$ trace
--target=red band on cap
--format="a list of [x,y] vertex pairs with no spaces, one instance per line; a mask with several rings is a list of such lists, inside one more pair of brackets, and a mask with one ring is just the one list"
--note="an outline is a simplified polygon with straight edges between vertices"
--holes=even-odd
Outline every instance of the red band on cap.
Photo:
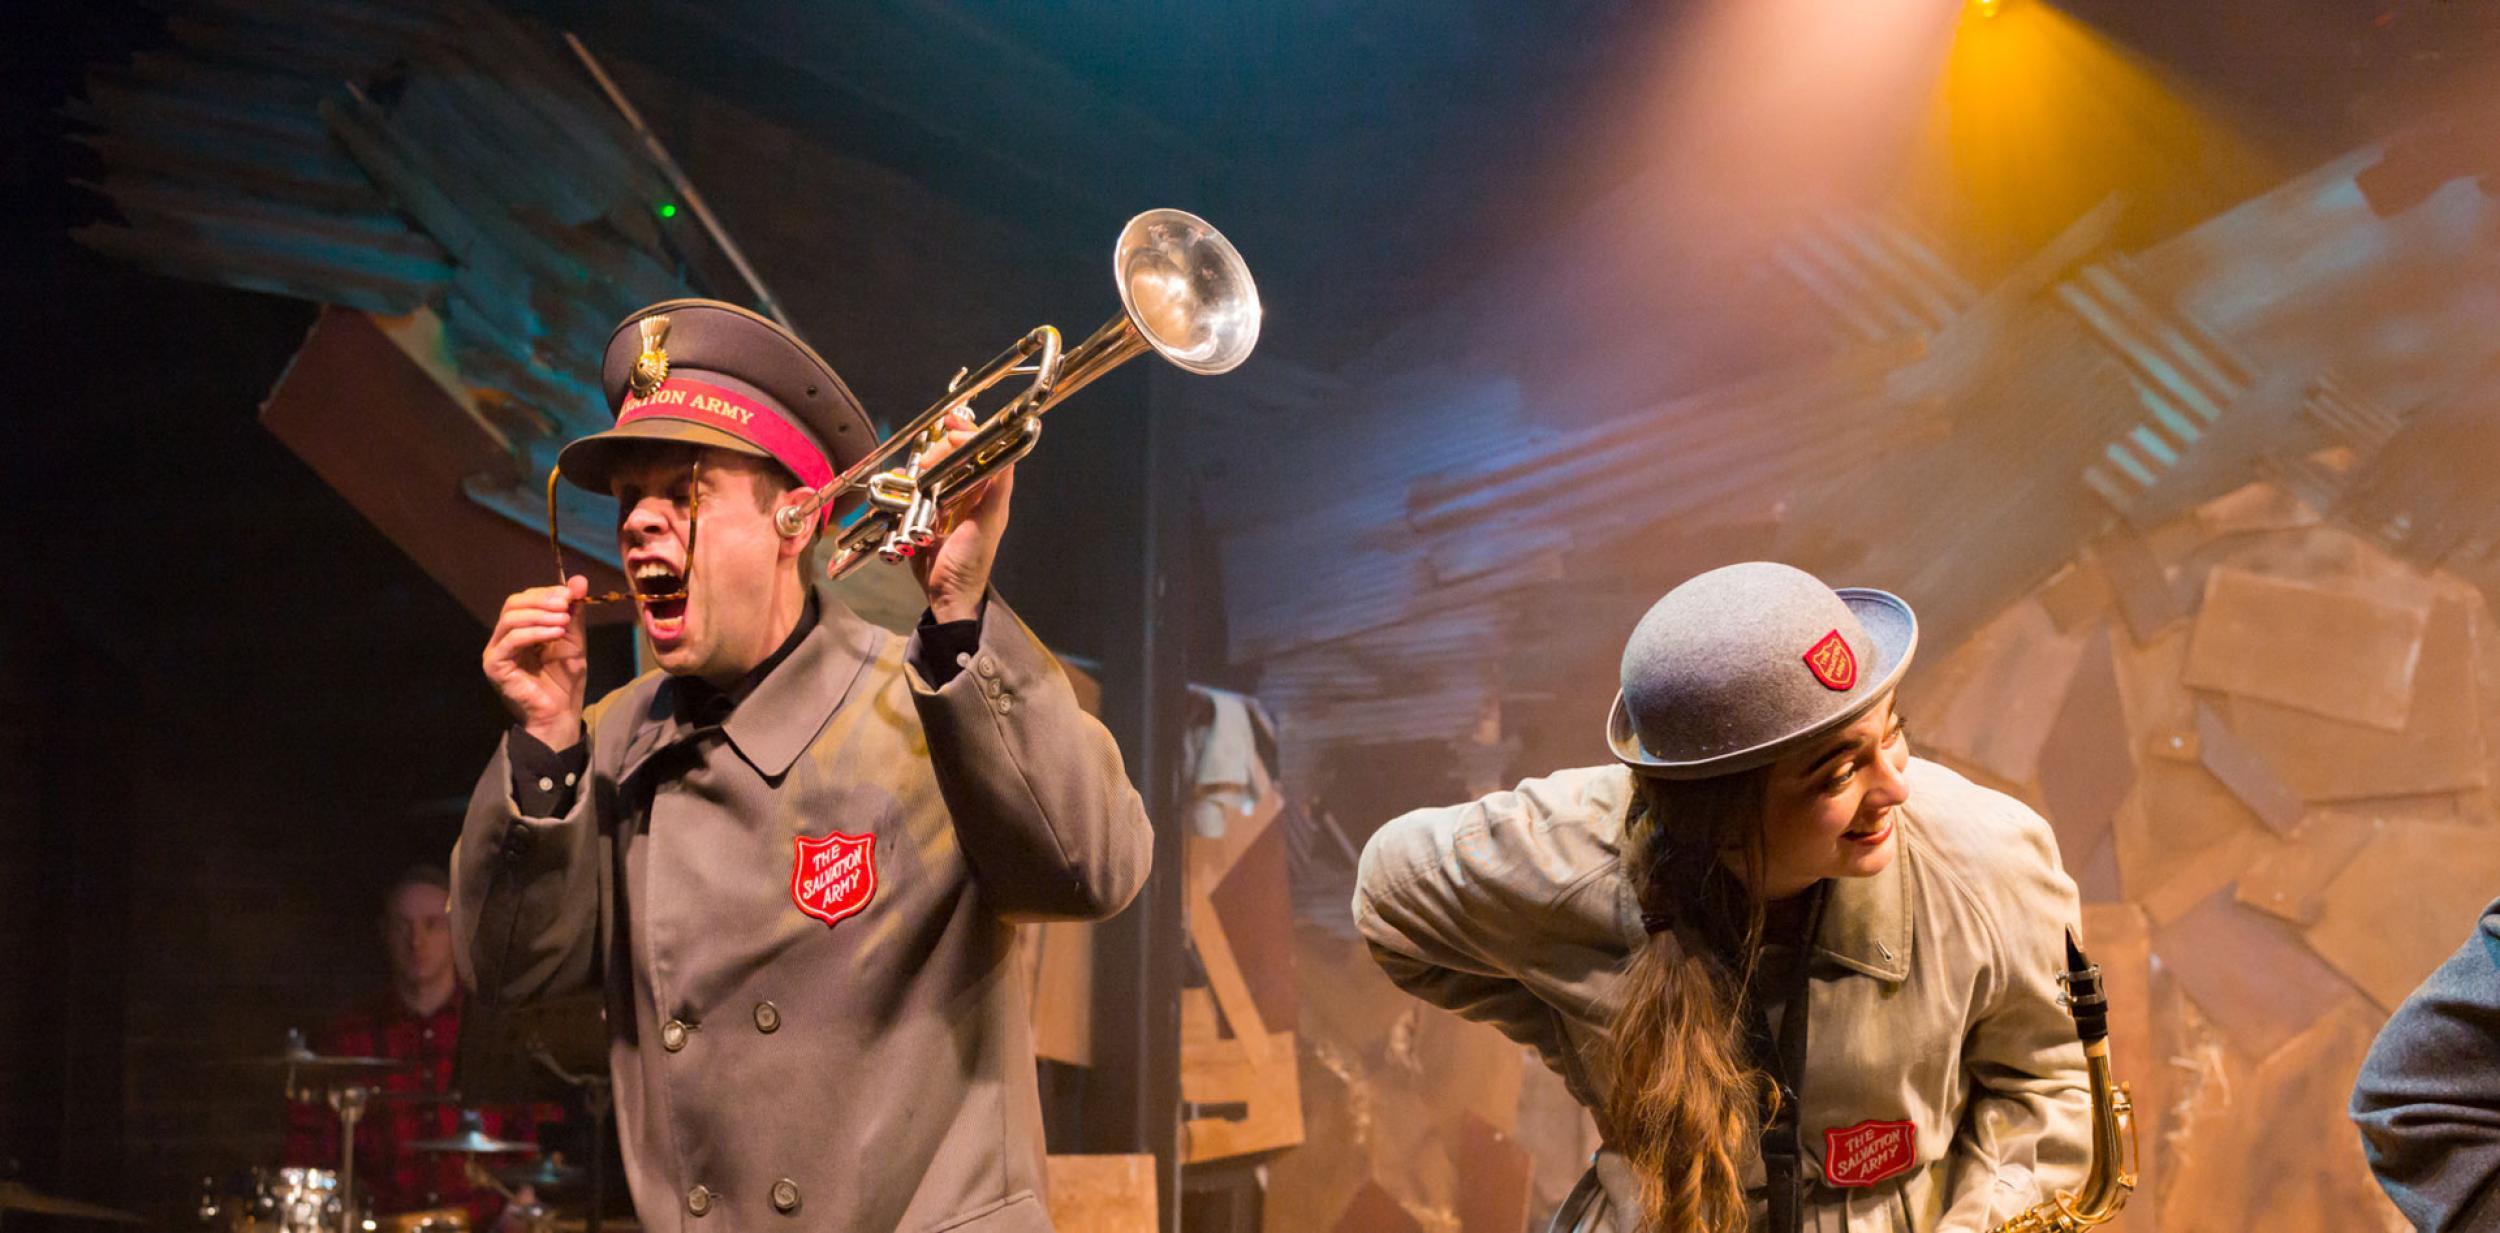
[[719,429],[759,448],[790,469],[804,487],[821,488],[836,476],[830,460],[806,434],[771,406],[721,387],[689,379],[671,378],[649,396],[629,398],[616,420],[620,425],[653,418],[677,419]]

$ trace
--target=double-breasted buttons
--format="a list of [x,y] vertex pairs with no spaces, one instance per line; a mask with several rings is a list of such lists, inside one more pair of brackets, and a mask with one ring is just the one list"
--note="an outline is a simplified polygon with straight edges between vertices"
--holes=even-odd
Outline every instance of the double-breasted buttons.
[[801,1195],[795,1182],[787,1178],[781,1178],[773,1184],[770,1191],[770,1200],[776,1211],[785,1214],[795,1213],[801,1205]]
[[662,1025],[660,1033],[661,1043],[666,1051],[673,1053],[683,1050],[687,1042],[689,1026],[680,1020],[673,1018]]
[[1001,714],[1011,713],[1013,708],[1012,697],[1000,673],[999,665],[993,656],[983,653],[974,663],[974,669],[978,677],[980,686],[997,712]]
[[686,1196],[686,1202],[689,1212],[696,1217],[702,1217],[711,1210],[716,1196],[707,1186],[697,1184],[689,1189]]
[[774,1003],[767,1001],[761,1001],[754,1007],[753,1017],[756,1028],[762,1033],[769,1034],[777,1031],[781,1024],[781,1015]]

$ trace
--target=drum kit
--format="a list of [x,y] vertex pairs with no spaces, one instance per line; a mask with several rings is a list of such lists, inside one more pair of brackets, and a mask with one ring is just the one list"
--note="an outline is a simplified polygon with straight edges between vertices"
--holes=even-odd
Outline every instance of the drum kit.
[[147,1223],[138,1215],[90,1203],[43,1194],[14,1181],[0,1181],[0,1225],[6,1225],[8,1213],[18,1212],[33,1216],[58,1218],[101,1223],[138,1225]]
[[[400,1213],[376,1213],[369,1195],[356,1189],[354,1147],[356,1127],[371,1107],[397,1103],[457,1103],[458,1095],[386,1090],[383,1079],[412,1069],[416,1063],[394,1058],[316,1054],[298,1031],[290,1031],[285,1047],[276,1054],[243,1060],[240,1065],[280,1071],[289,1102],[328,1106],[338,1119],[342,1155],[337,1168],[307,1167],[255,1168],[230,1180],[204,1178],[196,1211],[198,1227],[227,1233],[466,1233],[472,1225],[466,1208],[446,1207]],[[447,1137],[409,1143],[414,1151],[461,1156],[471,1185],[503,1195],[507,1214],[497,1227],[527,1233],[560,1233],[599,1228],[598,1218],[572,1219],[559,1214],[554,1202],[580,1196],[589,1172],[564,1163],[560,1152],[541,1157],[537,1144],[488,1136],[478,1112],[462,1111],[458,1131]],[[19,1209],[112,1222],[143,1223],[137,1216],[64,1200],[42,1199],[51,1206]],[[12,1191],[0,1186],[0,1213],[11,1209]],[[608,1221],[609,1228],[631,1228],[628,1222]]]
[[[367,1195],[354,1192],[353,1129],[372,1105],[408,1102],[450,1103],[458,1097],[422,1092],[399,1093],[382,1089],[381,1080],[414,1065],[399,1059],[317,1054],[293,1031],[285,1048],[275,1055],[244,1060],[243,1065],[281,1071],[288,1100],[329,1106],[339,1119],[343,1149],[339,1168],[299,1167],[255,1168],[229,1179],[203,1178],[196,1208],[196,1227],[226,1233],[469,1233],[469,1213],[459,1206],[377,1215]],[[560,1153],[541,1155],[537,1144],[488,1136],[478,1114],[464,1111],[456,1134],[409,1144],[415,1151],[462,1156],[470,1183],[505,1197],[508,1217],[499,1227],[530,1233],[602,1233],[596,1172],[567,1164]],[[13,1213],[39,1220],[137,1226],[154,1223],[136,1213],[42,1192],[0,1177],[0,1229]],[[568,1075],[603,1122],[605,1082]],[[583,1215],[567,1215],[556,1206],[580,1199],[586,1206]],[[634,1223],[609,1219],[606,1229],[632,1233]],[[488,1164],[499,1156],[519,1163]]]

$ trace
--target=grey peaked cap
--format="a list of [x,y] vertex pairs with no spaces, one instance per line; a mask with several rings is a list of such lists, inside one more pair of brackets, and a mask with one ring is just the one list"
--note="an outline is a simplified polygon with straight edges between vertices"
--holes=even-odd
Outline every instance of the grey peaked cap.
[[[647,317],[666,316],[670,326],[664,346],[671,375],[700,379],[767,404],[814,444],[839,473],[872,451],[880,441],[859,400],[826,360],[788,329],[752,311],[728,302],[687,298],[653,303],[633,312],[615,327],[604,351],[600,383],[610,415],[620,415],[631,394],[630,377],[641,348],[639,324]],[[557,459],[564,478],[579,487],[606,496],[611,467],[638,442],[657,440],[713,447],[769,459],[763,448],[701,422],[657,416],[585,436],[566,445]],[[853,508],[860,499],[855,493],[836,502],[838,511]]]
[[[1713,569],[1674,588],[1645,614],[1628,639],[1621,665],[1620,689],[1609,715],[1606,741],[1617,759],[1642,774],[1679,779],[1706,778],[1756,768],[1861,715],[1894,688],[1916,651],[1917,621],[1909,605],[1886,591],[1832,588],[1806,572],[1778,563],[1754,562]],[[1817,670],[1814,651],[1835,633],[1849,650],[1845,663],[1827,649]],[[1825,675],[1849,686],[1834,688]]]

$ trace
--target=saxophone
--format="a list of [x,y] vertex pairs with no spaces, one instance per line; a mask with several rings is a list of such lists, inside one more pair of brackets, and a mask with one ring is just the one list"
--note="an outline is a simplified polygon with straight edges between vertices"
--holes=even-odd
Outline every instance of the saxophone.
[[2074,1233],[2115,1219],[2137,1184],[2136,1145],[2131,1099],[2126,1087],[2113,1080],[2108,1041],[2108,1008],[2099,968],[2087,961],[2072,928],[2066,934],[2067,971],[2060,976],[2086,1058],[2093,1113],[2093,1153],[2089,1171],[2077,1191],[2061,1191],[1994,1229],[1994,1233]]

